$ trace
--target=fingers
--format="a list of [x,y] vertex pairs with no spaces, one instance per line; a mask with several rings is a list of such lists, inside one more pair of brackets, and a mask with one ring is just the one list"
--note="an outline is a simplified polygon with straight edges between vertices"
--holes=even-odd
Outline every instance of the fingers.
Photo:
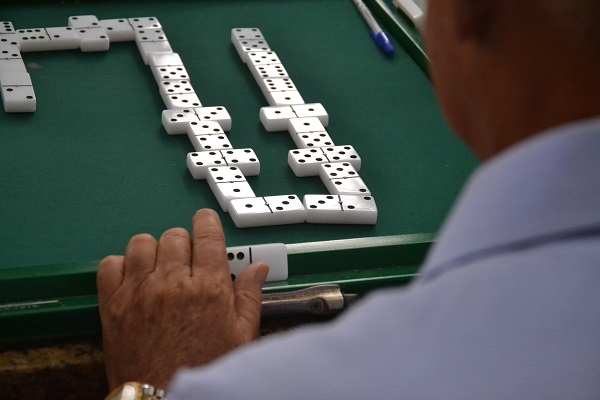
[[269,269],[268,265],[264,263],[256,263],[252,264],[240,273],[233,284],[234,288],[236,313],[238,317],[238,323],[246,329],[244,330],[253,336],[258,332],[260,321],[262,302],[262,286],[266,279]]
[[159,241],[157,251],[155,271],[168,274],[170,276],[176,273],[184,273],[189,276],[191,273],[190,269],[191,263],[191,240],[188,231],[182,228],[173,228],[164,232]]
[[219,283],[231,282],[230,274],[227,261],[225,239],[220,220],[216,212],[209,209],[204,209],[197,212],[194,216],[192,221],[193,227],[192,270],[192,275],[200,277],[208,277],[212,280]]
[[131,238],[127,247],[125,257],[125,262],[124,281],[130,280],[137,281],[142,281],[154,270],[156,259],[158,242],[151,235],[145,234],[139,234]]
[[100,262],[96,278],[99,301],[101,306],[112,296],[122,283],[124,275],[124,256],[108,256]]
[[226,255],[225,240],[220,221],[216,211],[206,209],[198,212],[193,219],[193,248],[188,231],[181,228],[174,228],[164,232],[158,243],[150,234],[140,234],[132,237],[127,247],[125,257],[105,259],[102,265],[107,266],[99,276],[99,284],[107,291],[114,291],[124,281],[142,281],[155,271],[171,275],[175,272],[180,271],[190,274],[190,264],[192,268],[191,275],[208,276],[215,282],[230,282],[230,277]]

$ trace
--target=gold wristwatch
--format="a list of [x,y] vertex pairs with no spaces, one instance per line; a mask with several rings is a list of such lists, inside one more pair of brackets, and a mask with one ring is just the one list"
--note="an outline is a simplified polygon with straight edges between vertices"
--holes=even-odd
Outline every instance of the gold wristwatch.
[[110,394],[104,400],[167,400],[166,393],[164,390],[158,389],[148,384],[137,382],[127,382],[110,392]]

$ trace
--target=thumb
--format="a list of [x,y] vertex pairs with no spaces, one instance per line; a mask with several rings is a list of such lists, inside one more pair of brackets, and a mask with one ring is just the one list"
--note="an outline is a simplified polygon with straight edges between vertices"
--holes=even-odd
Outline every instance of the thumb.
[[252,340],[257,334],[259,329],[262,304],[262,287],[269,271],[269,266],[264,263],[256,263],[249,266],[239,274],[234,283],[235,305],[238,321],[238,325],[246,331],[250,335]]

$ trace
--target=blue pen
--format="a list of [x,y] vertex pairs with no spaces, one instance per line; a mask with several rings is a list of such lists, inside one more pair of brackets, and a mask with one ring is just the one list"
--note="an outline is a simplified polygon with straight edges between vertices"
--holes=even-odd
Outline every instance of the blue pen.
[[389,38],[386,33],[380,27],[371,13],[362,0],[353,0],[354,3],[371,29],[371,36],[377,45],[382,51],[388,55],[392,55],[394,52],[394,48]]

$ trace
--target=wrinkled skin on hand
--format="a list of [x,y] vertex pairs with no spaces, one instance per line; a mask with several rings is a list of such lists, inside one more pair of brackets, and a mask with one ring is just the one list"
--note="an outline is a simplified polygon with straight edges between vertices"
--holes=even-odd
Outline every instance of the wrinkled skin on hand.
[[97,283],[107,377],[111,389],[127,381],[142,381],[161,388],[167,387],[177,369],[205,364],[256,338],[258,334],[261,306],[261,288],[268,272],[268,266],[263,263],[252,264],[232,282],[227,261],[225,240],[218,214],[211,210],[199,210],[193,218],[192,238],[186,229],[174,228],[166,231],[158,241],[148,234],[135,235],[130,241],[124,256],[110,256],[101,261],[97,275]]

